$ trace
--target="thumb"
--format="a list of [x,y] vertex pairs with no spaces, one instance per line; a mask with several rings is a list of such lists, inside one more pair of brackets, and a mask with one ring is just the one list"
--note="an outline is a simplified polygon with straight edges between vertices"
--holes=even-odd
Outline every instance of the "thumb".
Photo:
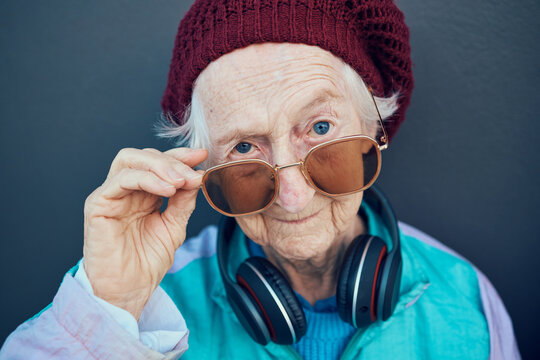
[[186,228],[190,217],[195,207],[198,189],[190,190],[185,190],[179,189],[173,196],[169,198],[166,210],[161,215],[162,219],[167,227],[174,243],[175,249],[176,249],[184,242],[186,235]]

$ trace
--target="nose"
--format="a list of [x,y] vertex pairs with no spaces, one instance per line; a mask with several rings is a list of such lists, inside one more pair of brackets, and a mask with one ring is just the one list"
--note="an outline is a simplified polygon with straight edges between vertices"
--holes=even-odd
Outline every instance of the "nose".
[[287,167],[280,169],[278,174],[279,178],[279,192],[277,202],[282,208],[291,213],[299,213],[307,206],[312,199],[315,193],[315,191],[308,183],[301,171],[300,166],[293,166],[291,167]]

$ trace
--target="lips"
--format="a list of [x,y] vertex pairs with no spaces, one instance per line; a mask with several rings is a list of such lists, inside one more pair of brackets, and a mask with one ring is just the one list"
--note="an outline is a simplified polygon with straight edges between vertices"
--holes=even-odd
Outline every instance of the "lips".
[[320,212],[320,211],[317,212],[309,216],[299,219],[290,220],[274,218],[276,220],[280,222],[291,224],[301,224],[307,222],[312,219],[316,217]]

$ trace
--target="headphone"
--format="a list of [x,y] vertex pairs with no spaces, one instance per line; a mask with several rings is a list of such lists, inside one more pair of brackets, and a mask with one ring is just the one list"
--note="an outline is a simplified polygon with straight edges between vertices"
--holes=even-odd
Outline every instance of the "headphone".
[[[229,303],[240,322],[249,334],[258,344],[265,345],[271,341],[279,344],[288,345],[296,343],[306,333],[307,327],[305,316],[298,299],[286,279],[275,266],[263,257],[249,257],[236,270],[236,282],[232,279],[227,270],[229,254],[229,243],[237,225],[234,218],[223,217],[219,224],[217,252],[218,264]],[[399,231],[396,218],[388,201],[379,189],[373,186],[364,192],[364,199],[375,212],[380,215],[392,238],[392,250],[388,253],[386,243],[377,236],[362,234],[355,238],[347,249],[339,274],[336,294],[338,313],[343,320],[356,328],[366,327],[377,320],[387,320],[393,312],[398,299],[402,270]]]

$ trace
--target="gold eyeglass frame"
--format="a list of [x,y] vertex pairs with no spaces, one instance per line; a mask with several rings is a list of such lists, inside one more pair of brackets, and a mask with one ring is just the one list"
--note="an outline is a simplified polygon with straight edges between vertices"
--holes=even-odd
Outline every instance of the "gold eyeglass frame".
[[[335,197],[348,195],[366,190],[375,182],[379,175],[381,168],[381,151],[388,149],[388,137],[377,105],[373,94],[372,87],[367,87],[377,112],[379,123],[383,134],[379,137],[380,143],[369,136],[365,135],[351,135],[327,141],[313,147],[308,151],[303,160],[294,163],[283,165],[272,165],[265,160],[257,159],[245,159],[233,161],[211,167],[204,172],[200,186],[206,199],[212,208],[224,215],[232,217],[241,217],[256,214],[262,212],[271,206],[276,199],[279,193],[279,170],[295,166],[300,166],[302,174],[313,189],[326,196]],[[317,187],[309,175],[305,165],[310,155],[319,148],[334,144],[351,140],[352,139],[365,139],[373,143],[376,150],[377,158],[377,169],[371,181],[359,189],[347,193],[333,194],[327,192]],[[246,163],[249,164],[259,163],[265,166],[271,170],[274,176],[274,180],[275,184],[273,197],[264,208],[251,212],[239,214],[232,214],[222,210],[217,207],[210,198],[205,185],[206,180],[210,173],[220,169]]]

